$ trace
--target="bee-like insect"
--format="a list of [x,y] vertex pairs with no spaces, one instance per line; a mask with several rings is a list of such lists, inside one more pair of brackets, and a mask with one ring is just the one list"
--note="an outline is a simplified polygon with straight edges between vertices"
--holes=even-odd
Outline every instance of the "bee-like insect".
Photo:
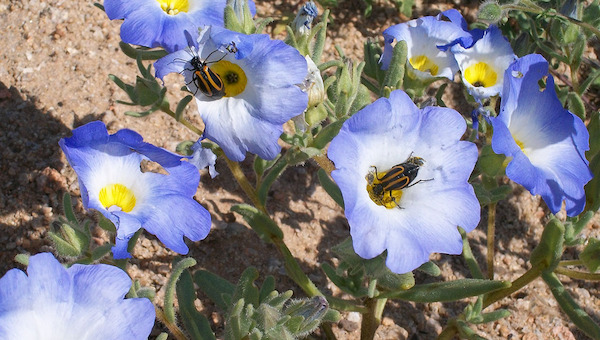
[[[201,60],[199,56],[193,55],[192,59],[189,61],[193,69],[185,69],[193,72],[192,81],[198,90],[199,90],[205,95],[211,98],[218,99],[222,98],[225,94],[225,87],[223,81],[219,75],[212,70],[208,65],[210,63],[215,63],[221,61],[227,54],[223,55],[220,59],[213,61],[208,61],[211,56],[219,50],[215,50],[209,54],[205,60]],[[234,42],[230,42],[225,48],[230,53],[238,52]],[[197,92],[193,94],[196,95]]]
[[373,171],[366,176],[368,190],[371,198],[376,204],[388,207],[398,206],[398,201],[402,194],[401,190],[413,186],[423,181],[428,181],[433,179],[420,180],[413,182],[417,175],[420,167],[424,164],[424,160],[419,157],[414,157],[410,156],[405,162],[396,165],[384,172],[380,176],[376,167],[372,165]]

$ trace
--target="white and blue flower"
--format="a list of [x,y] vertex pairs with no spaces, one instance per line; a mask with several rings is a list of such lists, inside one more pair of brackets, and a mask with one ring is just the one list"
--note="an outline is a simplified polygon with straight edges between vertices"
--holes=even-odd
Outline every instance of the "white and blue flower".
[[[142,227],[155,236],[169,248],[181,254],[186,254],[189,250],[183,239],[183,235],[195,242],[205,238],[210,230],[211,223],[208,211],[193,199],[200,180],[198,169],[178,155],[144,142],[139,134],[130,130],[124,129],[109,135],[103,122],[96,121],[74,129],[72,137],[61,139],[59,143],[70,164],[78,175],[83,204],[85,208],[97,210],[113,222],[117,230],[115,245],[113,252],[115,258],[126,258],[131,256],[127,251],[128,240]],[[158,163],[169,175],[150,172],[142,172],[140,168],[143,159]]]
[[9,339],[64,340],[147,339],[153,327],[155,319],[155,310],[151,301],[145,298],[123,299],[131,287],[131,280],[127,274],[119,268],[103,264],[89,265],[76,264],[66,270],[49,252],[30,256],[27,274],[18,269],[9,270],[0,280],[0,339]]
[[513,52],[511,45],[496,26],[491,26],[483,32],[483,37],[475,42],[470,48],[466,48],[461,44],[455,44],[450,50],[454,55],[460,69],[462,80],[471,95],[479,102],[484,99],[497,95],[502,96],[503,81],[504,73],[509,66],[516,58]]
[[[309,96],[296,85],[302,84],[308,72],[306,59],[295,49],[278,40],[271,40],[268,35],[260,34],[247,35],[212,26],[204,29],[199,38],[198,47],[191,47],[170,54],[155,62],[156,76],[161,79],[168,73],[183,73],[188,89],[195,95],[199,113],[205,124],[204,137],[216,142],[223,150],[226,156],[235,161],[243,161],[248,150],[264,159],[274,159],[281,149],[277,141],[283,130],[283,124],[306,109]],[[189,62],[196,56],[208,66],[223,81],[224,93],[222,97],[204,93],[197,86],[199,79],[194,66]]]
[[[557,213],[565,201],[567,216],[575,216],[583,211],[585,204],[585,196],[584,185],[591,180],[592,175],[585,157],[585,151],[589,150],[589,134],[582,120],[564,108],[555,94],[553,77],[548,73],[548,62],[540,55],[534,54],[522,57],[509,67],[504,76],[503,96],[499,115],[491,119],[493,128],[492,147],[495,153],[506,155],[510,161],[506,168],[506,174],[511,180],[522,185],[534,195],[541,195],[552,213]],[[541,90],[538,82],[547,76],[545,89]]]
[[[125,19],[121,27],[121,39],[126,43],[150,47],[156,47],[160,46],[171,52],[188,47],[188,42],[183,32],[187,32],[194,38],[198,36],[198,28],[207,25],[224,26],[224,12],[227,0],[104,0],[104,7],[109,19]],[[252,14],[256,12],[253,0],[249,0],[249,4]]]
[[428,16],[416,19],[389,27],[383,32],[385,45],[380,62],[384,70],[388,69],[392,58],[394,41],[405,41],[407,45],[407,69],[409,75],[422,80],[431,80],[442,77],[452,80],[458,70],[458,66],[451,52],[447,49],[447,45],[456,43],[461,39],[472,39],[472,34],[464,30],[458,17],[462,17],[456,10],[448,11],[453,21],[445,21],[441,19],[445,12],[436,17]]
[[[477,226],[480,218],[480,205],[468,180],[479,155],[474,143],[459,140],[466,129],[466,123],[459,113],[449,108],[429,107],[419,110],[405,92],[398,90],[391,93],[389,99],[381,98],[358,112],[345,122],[339,134],[332,141],[327,154],[337,167],[331,174],[342,192],[355,252],[363,258],[370,259],[387,250],[386,264],[393,272],[402,273],[412,271],[429,260],[429,255],[434,252],[457,254],[462,253],[462,242],[457,225],[470,232]],[[400,169],[397,165],[404,167],[404,172],[397,172],[394,180],[384,180],[384,176]],[[397,187],[385,189],[381,187],[395,181]],[[412,177],[408,182],[401,175]]]

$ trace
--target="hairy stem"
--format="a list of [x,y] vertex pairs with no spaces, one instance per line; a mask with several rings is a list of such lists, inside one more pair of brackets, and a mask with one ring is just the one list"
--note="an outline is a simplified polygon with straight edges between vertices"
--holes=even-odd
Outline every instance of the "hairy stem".
[[530,269],[520,277],[513,281],[511,286],[507,288],[492,292],[484,297],[482,308],[486,308],[486,307],[503,298],[508,296],[517,291],[531,282],[540,276],[545,268],[542,268],[541,266],[537,266]]
[[187,337],[185,335],[178,326],[174,323],[168,322],[163,311],[163,310],[156,306],[155,305],[156,316],[158,320],[168,328],[170,333],[174,337],[178,340],[187,340]]
[[238,162],[233,161],[228,158],[224,156],[227,164],[234,177],[240,186],[252,202],[255,207],[267,215],[266,207],[261,203],[259,199],[256,191],[254,187],[250,183],[248,179],[244,174]]
[[496,203],[489,203],[488,210],[488,217],[487,240],[487,273],[488,279],[493,280],[494,278],[494,263],[495,241],[495,221]]
[[385,298],[369,298],[365,302],[365,306],[368,308],[368,312],[363,314],[361,326],[361,340],[370,340],[374,338],[377,329],[381,323],[382,319],[382,315],[387,299]]

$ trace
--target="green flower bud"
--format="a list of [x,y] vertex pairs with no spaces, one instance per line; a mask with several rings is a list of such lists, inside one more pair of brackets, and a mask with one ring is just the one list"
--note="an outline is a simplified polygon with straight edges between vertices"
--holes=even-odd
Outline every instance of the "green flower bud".
[[478,14],[478,19],[490,23],[498,23],[502,19],[503,15],[503,11],[501,6],[495,1],[491,0],[492,1],[486,1],[480,6]]

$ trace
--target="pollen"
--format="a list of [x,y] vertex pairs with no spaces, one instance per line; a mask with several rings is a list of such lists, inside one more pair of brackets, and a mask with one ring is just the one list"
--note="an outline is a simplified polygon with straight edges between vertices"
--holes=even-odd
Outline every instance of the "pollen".
[[188,0],[157,0],[160,5],[162,10],[166,13],[170,15],[176,15],[182,12],[188,12],[189,10],[190,5]]
[[489,87],[493,86],[497,84],[497,73],[486,63],[482,62],[478,62],[477,64],[472,65],[465,69],[463,74],[466,81],[472,85],[476,87]]
[[412,66],[416,69],[423,72],[429,72],[432,76],[436,76],[438,74],[439,68],[433,61],[426,56],[425,55],[421,55],[419,56],[411,57],[409,61]]
[[118,207],[124,212],[128,212],[132,211],[136,204],[136,199],[134,193],[129,189],[125,186],[121,184],[111,184],[103,187],[100,191],[99,195],[99,199],[102,205],[107,209],[111,207]]
[[[381,186],[381,182],[373,172],[369,172],[365,178],[367,180],[367,184],[366,189],[368,193],[370,198],[374,203],[378,205],[383,206],[388,209],[391,209],[399,207],[399,203],[401,198],[403,194],[402,190],[397,190],[383,191],[375,189],[377,186]],[[381,177],[381,176],[385,176],[386,172],[381,172],[377,174]]]
[[234,97],[244,92],[245,88],[247,84],[248,80],[245,73],[242,68],[238,65],[234,63],[230,62],[226,60],[222,60],[210,66],[212,71],[218,74],[221,78],[224,84],[225,97]]

